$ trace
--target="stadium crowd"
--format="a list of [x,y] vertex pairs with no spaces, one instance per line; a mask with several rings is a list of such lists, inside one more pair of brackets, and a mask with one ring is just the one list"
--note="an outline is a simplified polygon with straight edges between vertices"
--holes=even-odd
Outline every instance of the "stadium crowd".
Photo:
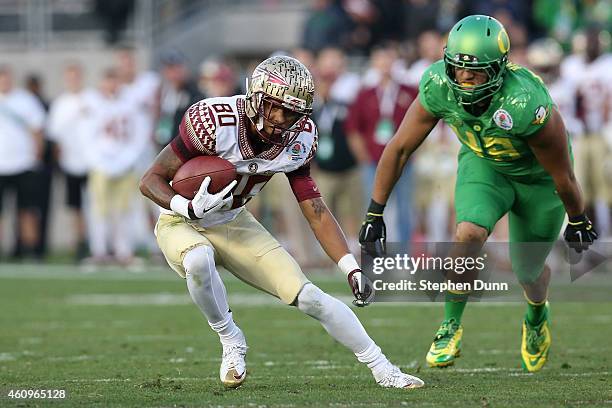
[[[610,237],[610,205],[612,201],[612,57],[610,53],[609,16],[597,11],[599,1],[581,9],[582,2],[563,2],[567,7],[554,7],[554,1],[534,1],[528,10],[522,1],[471,1],[452,8],[458,1],[403,1],[404,16],[429,16],[398,27],[395,15],[385,1],[348,1],[316,0],[305,24],[302,45],[289,52],[313,71],[316,87],[316,103],[313,117],[319,128],[319,144],[314,175],[324,198],[348,235],[354,251],[358,251],[357,234],[373,182],[374,172],[384,146],[393,135],[410,103],[417,97],[419,78],[428,65],[442,57],[445,30],[461,15],[476,11],[495,15],[507,27],[511,40],[511,61],[529,67],[542,76],[571,133],[576,171],[601,236]],[[14,83],[9,67],[0,66],[0,203],[8,195],[17,197],[15,217],[4,207],[3,222],[15,221],[14,237],[11,250],[2,256],[17,259],[42,259],[47,255],[50,196],[61,193],[72,220],[62,233],[71,237],[75,259],[94,264],[118,263],[132,266],[137,250],[156,251],[152,231],[157,212],[138,195],[136,181],[158,151],[172,140],[185,109],[201,98],[244,93],[242,78],[249,74],[254,65],[239,64],[229,56],[211,57],[202,62],[196,76],[191,73],[184,55],[171,50],[162,54],[158,71],[138,68],[133,50],[123,47],[95,86],[89,87],[83,83],[84,66],[67,61],[64,74],[64,92],[48,101],[35,75],[22,86]],[[399,181],[386,211],[389,241],[449,241],[453,223],[453,189],[459,141],[448,127],[440,123],[421,147]],[[323,257],[312,256],[317,250],[284,178],[273,178],[256,201],[248,204],[259,219],[279,237],[299,262],[306,266],[318,265]],[[501,222],[494,234],[501,240],[505,239],[505,227]],[[581,13],[567,24],[569,5]],[[599,24],[588,23],[596,15]],[[526,17],[536,10],[535,18]],[[144,238],[136,233],[145,230]]]

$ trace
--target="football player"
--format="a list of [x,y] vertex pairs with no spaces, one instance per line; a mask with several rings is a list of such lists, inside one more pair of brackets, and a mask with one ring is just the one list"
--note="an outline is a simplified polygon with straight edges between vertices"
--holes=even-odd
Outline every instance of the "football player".
[[[366,248],[380,248],[385,238],[383,216],[384,206],[395,183],[408,159],[440,119],[450,126],[462,144],[458,159],[458,170],[455,191],[456,231],[454,240],[481,248],[499,219],[509,212],[510,248],[512,268],[524,290],[528,305],[522,328],[521,356],[524,368],[530,372],[539,371],[545,363],[551,342],[547,296],[550,271],[544,262],[559,234],[566,211],[570,221],[563,235],[570,246],[579,252],[588,248],[598,235],[584,212],[584,201],[572,169],[569,141],[562,119],[540,78],[527,69],[508,61],[509,38],[502,24],[490,16],[473,15],[460,20],[450,31],[443,58],[430,66],[421,78],[419,97],[408,110],[402,124],[386,148],[378,166],[372,200],[360,233],[360,241]],[[439,367],[452,365],[460,352],[463,332],[461,319],[469,293],[447,292],[444,319],[425,358],[430,366]],[[537,242],[546,247],[535,255],[532,250],[526,257],[524,242]]]
[[[143,194],[163,208],[155,230],[159,245],[169,264],[186,281],[190,295],[205,316],[211,328],[218,333],[223,349],[220,377],[225,386],[236,387],[242,384],[246,375],[245,359],[247,344],[243,333],[234,321],[228,304],[225,288],[217,270],[220,265],[252,286],[273,295],[319,321],[330,335],[353,352],[359,360],[370,368],[377,383],[383,387],[416,388],[424,385],[420,379],[403,373],[385,357],[381,350],[367,334],[356,316],[345,304],[323,292],[306,278],[297,263],[279,243],[243,206],[257,194],[275,173],[285,173],[301,209],[322,247],[346,275],[358,306],[367,305],[372,295],[372,287],[349,250],[343,233],[322,199],[310,174],[309,164],[317,149],[317,129],[311,118],[314,86],[311,74],[303,64],[291,57],[277,56],[263,61],[253,72],[246,95],[204,99],[188,108],[180,125],[179,134],[158,156],[141,180],[140,188]],[[205,179],[192,201],[177,194],[169,184],[177,170],[187,160],[200,155],[215,155],[228,160],[236,166],[238,177],[222,191],[214,195],[208,192],[209,178]]]

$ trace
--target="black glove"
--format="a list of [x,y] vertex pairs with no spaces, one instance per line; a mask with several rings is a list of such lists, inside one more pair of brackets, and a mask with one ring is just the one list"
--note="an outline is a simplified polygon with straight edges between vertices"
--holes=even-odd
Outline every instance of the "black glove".
[[364,221],[362,224],[359,234],[359,242],[366,251],[369,254],[374,257],[380,257],[386,253],[386,227],[383,218],[384,205],[379,204],[372,200],[369,207]]
[[364,307],[370,304],[375,292],[371,281],[360,269],[356,269],[348,274],[347,278],[353,294],[355,296],[355,300],[353,300],[353,305],[360,307]]
[[598,238],[598,234],[592,223],[585,214],[573,217],[569,217],[569,221],[564,233],[564,237],[570,248],[573,248],[576,252],[580,253],[584,250],[587,250],[594,240]]

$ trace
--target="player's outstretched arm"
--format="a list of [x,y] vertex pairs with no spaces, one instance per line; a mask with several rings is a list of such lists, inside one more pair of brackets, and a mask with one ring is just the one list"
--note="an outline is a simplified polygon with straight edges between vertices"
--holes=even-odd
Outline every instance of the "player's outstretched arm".
[[336,263],[345,255],[350,252],[348,246],[344,233],[322,198],[318,197],[302,201],[298,204],[304,216],[307,220],[315,236],[328,256]]
[[534,154],[539,162],[552,177],[554,181],[558,194],[564,205],[569,216],[571,217],[581,215],[584,211],[584,203],[580,188],[575,176],[572,168],[567,137],[567,132],[560,114],[554,107],[551,116],[545,125],[534,135],[527,139],[529,145]]
[[425,109],[417,97],[408,109],[398,130],[385,148],[378,164],[373,189],[372,199],[359,234],[359,243],[373,256],[379,256],[385,253],[386,229],[383,219],[383,213],[384,207],[395,184],[402,173],[404,167],[412,154],[424,140],[439,120]]
[[142,194],[163,208],[170,209],[170,202],[177,193],[170,187],[169,183],[173,178],[179,167],[183,164],[170,145],[167,145],[159,154],[140,180],[139,187]]
[[367,306],[373,297],[374,293],[373,287],[371,281],[363,274],[354,256],[350,253],[344,233],[324,202],[322,198],[318,197],[299,202],[303,215],[307,220],[315,236],[326,253],[338,266],[341,271],[345,274],[352,292],[355,297],[353,304],[360,307]]
[[542,129],[528,139],[528,144],[539,162],[552,177],[558,194],[564,205],[569,218],[569,222],[564,234],[564,238],[572,248],[579,252],[588,248],[598,236],[596,231],[591,222],[585,214],[585,206],[580,187],[572,168],[569,150],[567,134],[563,121],[559,112],[554,107],[551,116]]

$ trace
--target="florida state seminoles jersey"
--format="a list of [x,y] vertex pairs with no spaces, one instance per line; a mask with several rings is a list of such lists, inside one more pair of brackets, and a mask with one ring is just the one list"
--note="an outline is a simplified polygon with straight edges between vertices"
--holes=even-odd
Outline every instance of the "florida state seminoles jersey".
[[245,96],[239,95],[231,97],[223,97],[204,99],[194,104],[187,110],[179,127],[179,135],[172,141],[171,146],[176,154],[183,162],[200,155],[216,155],[229,161],[236,166],[238,183],[233,192],[234,202],[231,210],[218,213],[213,217],[200,221],[200,226],[207,227],[228,222],[235,218],[246,203],[259,192],[275,173],[286,173],[293,191],[298,201],[319,197],[318,189],[310,177],[309,163],[314,156],[317,146],[317,130],[315,124],[309,119],[305,128],[293,143],[286,147],[274,146],[260,153],[255,153],[247,134],[248,119],[245,113]]

